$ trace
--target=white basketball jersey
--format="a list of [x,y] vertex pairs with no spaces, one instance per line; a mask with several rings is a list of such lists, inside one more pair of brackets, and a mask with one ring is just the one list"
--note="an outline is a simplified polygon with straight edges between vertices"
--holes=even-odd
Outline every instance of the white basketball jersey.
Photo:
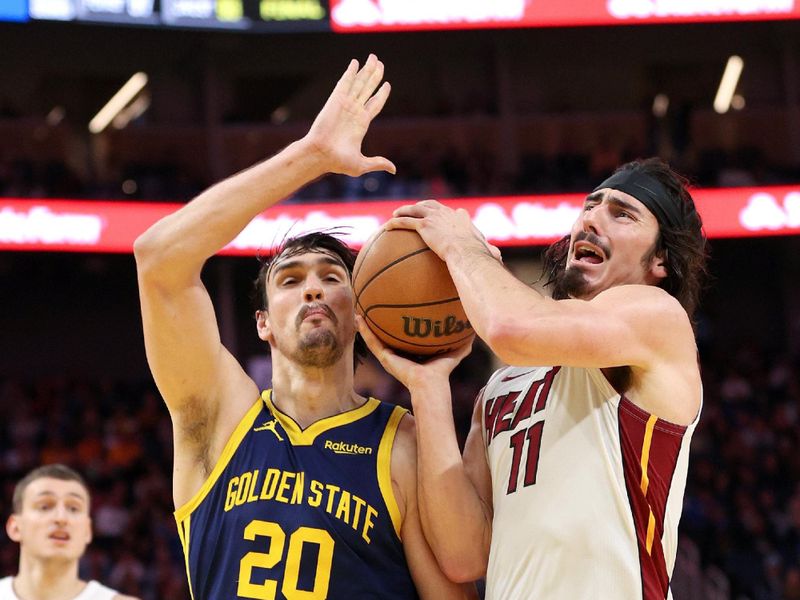
[[[73,600],[111,600],[116,597],[119,593],[93,580],[91,580],[81,593],[76,596]],[[12,578],[13,577],[10,576],[0,579],[0,600],[20,600],[13,591]]]
[[658,419],[618,394],[599,369],[559,367],[521,368],[506,368],[495,373],[482,393],[483,434],[492,481],[494,514],[486,593],[487,600],[545,599],[550,600],[650,600],[670,598],[669,584],[677,550],[677,533],[687,472],[690,440],[698,419],[686,428]]

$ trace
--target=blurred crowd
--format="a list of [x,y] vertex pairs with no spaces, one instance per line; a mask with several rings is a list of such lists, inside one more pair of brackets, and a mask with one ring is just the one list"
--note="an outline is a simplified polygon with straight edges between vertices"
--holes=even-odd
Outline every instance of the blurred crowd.
[[[414,150],[388,154],[397,164],[399,174],[373,173],[356,178],[333,176],[321,179],[298,192],[289,202],[353,201],[375,199],[449,198],[470,196],[578,192],[589,190],[623,162],[655,153],[646,149],[616,148],[600,144],[592,154],[565,153],[548,156],[533,154],[521,156],[518,174],[499,173],[493,166],[493,161],[478,149],[465,153],[426,145]],[[38,161],[0,156],[0,197],[120,199],[181,202],[189,200],[214,182],[194,175],[178,164],[161,161],[156,164],[127,163],[115,170],[113,175],[100,178],[79,175],[66,164],[57,160]],[[672,160],[673,165],[699,187],[736,187],[800,182],[800,167],[770,164],[756,148],[743,148],[734,152],[708,150],[693,156],[686,155]]]
[[705,398],[702,418],[693,440],[681,532],[697,544],[704,564],[718,566],[729,578],[734,597],[755,600],[800,600],[800,356],[769,355],[757,348],[744,347],[717,360],[707,360],[702,364]]
[[[95,539],[81,565],[82,574],[147,600],[188,598],[184,565],[172,512],[171,486],[172,432],[168,413],[151,382],[85,381],[45,378],[32,381],[0,380],[0,508],[8,515],[14,482],[31,468],[43,463],[64,462],[84,472],[92,489]],[[727,575],[732,598],[755,600],[800,600],[800,360],[786,355],[767,355],[759,349],[746,347],[717,357],[706,351],[703,362],[705,402],[701,421],[694,438],[681,535],[700,550],[701,569],[716,567]],[[478,346],[453,375],[455,413],[462,440],[468,429],[473,399],[491,370],[490,357]],[[358,368],[357,385],[362,393],[409,405],[406,391],[371,361]],[[17,546],[7,542],[0,545],[0,574],[16,573]]]
[[[162,402],[149,383],[137,385],[43,379],[33,382],[3,381],[0,388],[0,464],[3,514],[9,515],[14,484],[27,472],[40,464],[63,463],[78,469],[86,478],[91,488],[94,540],[81,562],[81,576],[101,581],[119,590],[148,599],[188,597],[183,559],[172,514],[171,479],[171,423]],[[0,545],[0,569],[4,575],[17,573],[18,546],[7,541]]]
[[[14,483],[30,469],[43,463],[63,462],[84,473],[92,490],[95,539],[81,564],[83,578],[93,578],[145,600],[189,598],[184,563],[173,516],[171,487],[172,431],[168,413],[151,381],[82,380],[45,377],[28,380],[0,379],[0,510],[8,515]],[[704,413],[694,438],[681,532],[687,548],[696,549],[698,570],[723,572],[731,598],[738,600],[800,600],[800,357],[745,348],[735,353],[703,352]],[[494,160],[478,148],[466,153],[425,145],[400,152],[386,152],[398,166],[398,176],[374,173],[357,178],[327,177],[314,182],[287,201],[299,203],[336,200],[440,198],[508,194],[586,192],[622,162],[656,152],[613,145],[605,139],[593,152],[519,156],[518,175],[497,173]],[[111,178],[80,175],[59,160],[34,161],[0,155],[0,197],[67,198],[187,201],[213,182],[168,161],[121,165]],[[700,187],[730,187],[800,182],[800,169],[771,164],[755,149],[742,148],[734,153],[717,150],[673,157],[672,163]],[[473,399],[491,372],[490,356],[478,346],[453,376],[455,414],[462,443],[468,430]],[[372,362],[360,366],[356,381],[359,392],[408,406],[407,392]],[[0,543],[0,576],[16,572],[18,556],[16,544]],[[247,363],[257,382],[269,385],[269,362],[261,357]]]
[[[85,579],[96,579],[122,592],[148,600],[189,600],[184,560],[173,515],[172,486],[172,429],[169,415],[152,382],[82,381],[45,377],[34,381],[0,380],[0,512],[7,517],[10,513],[14,485],[27,472],[40,464],[63,463],[78,469],[85,477],[91,489],[94,539],[81,562],[81,576]],[[463,434],[468,430],[472,401],[482,383],[478,378],[489,372],[486,354],[478,351],[458,369],[459,376],[454,386],[457,419]],[[362,393],[410,406],[406,390],[371,361],[359,367],[358,386]],[[0,546],[0,576],[17,573],[19,547],[7,539]]]

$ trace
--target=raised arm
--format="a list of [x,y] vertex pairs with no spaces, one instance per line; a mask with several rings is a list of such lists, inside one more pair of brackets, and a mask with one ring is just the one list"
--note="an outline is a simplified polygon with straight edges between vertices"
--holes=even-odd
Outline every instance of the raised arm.
[[[558,365],[597,368],[631,367],[635,378],[643,376],[647,392],[638,396],[643,408],[661,417],[684,424],[692,421],[699,406],[699,381],[693,332],[688,316],[676,299],[660,288],[650,285],[619,285],[603,291],[590,300],[569,299],[556,301],[544,296],[515,277],[498,259],[494,250],[472,224],[468,213],[462,209],[454,210],[435,201],[426,201],[399,209],[387,226],[414,229],[447,264],[466,312],[475,331],[504,362],[513,365]],[[687,401],[683,405],[676,404],[676,396]]]
[[451,371],[469,351],[469,346],[419,364],[399,356],[383,345],[359,318],[359,330],[373,353],[388,371],[409,389],[415,417],[417,474],[417,495],[420,519],[425,536],[442,570],[452,582],[473,582],[485,574],[491,537],[492,505],[490,476],[481,436],[480,408],[476,407],[472,427],[466,444],[463,459],[459,451],[453,416],[449,378]]
[[[136,240],[134,250],[137,264],[146,352],[151,371],[172,415],[176,436],[176,459],[185,443],[204,448],[214,444],[214,436],[222,430],[231,430],[258,396],[256,387],[229,352],[222,346],[211,301],[199,276],[204,262],[231,241],[259,213],[320,176],[332,172],[356,176],[374,170],[395,171],[394,165],[385,158],[362,156],[361,144],[371,122],[382,108],[390,92],[389,84],[385,83],[375,92],[383,77],[383,65],[372,54],[361,70],[355,60],[350,63],[305,137],[291,144],[275,156],[211,187],[181,209],[156,223]],[[206,468],[216,457],[202,456]],[[224,400],[226,411],[217,410]],[[176,482],[181,467],[176,463]],[[222,431],[225,440],[230,431]]]

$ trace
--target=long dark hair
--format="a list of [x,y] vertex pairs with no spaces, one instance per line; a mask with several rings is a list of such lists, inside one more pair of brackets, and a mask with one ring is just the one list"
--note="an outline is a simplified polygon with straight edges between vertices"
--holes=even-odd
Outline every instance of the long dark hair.
[[[271,267],[277,258],[291,256],[309,252],[320,252],[339,258],[346,268],[351,279],[356,254],[349,246],[329,232],[313,232],[285,239],[273,252],[266,256],[259,258],[261,265],[251,291],[251,301],[254,312],[268,309],[267,282]],[[368,354],[367,346],[360,334],[356,333],[354,345],[354,357],[356,366],[364,360]]]
[[[707,270],[706,265],[708,255],[706,239],[702,229],[702,222],[688,189],[689,181],[658,158],[631,161],[619,167],[617,171],[641,171],[661,182],[667,190],[670,201],[678,203],[681,209],[683,225],[673,227],[660,223],[658,238],[651,254],[644,259],[648,262],[655,255],[663,257],[667,270],[667,276],[659,282],[659,286],[677,299],[692,319],[698,304]],[[552,286],[552,298],[563,299],[568,297],[562,283],[571,237],[567,235],[550,246],[543,256],[543,276],[546,285]]]

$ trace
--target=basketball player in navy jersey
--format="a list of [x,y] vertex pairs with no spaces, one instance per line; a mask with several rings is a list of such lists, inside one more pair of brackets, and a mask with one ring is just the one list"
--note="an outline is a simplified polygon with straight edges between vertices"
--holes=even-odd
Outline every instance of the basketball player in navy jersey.
[[474,330],[508,366],[496,372],[481,393],[462,459],[456,443],[447,377],[466,349],[418,365],[394,354],[358,323],[367,343],[386,368],[410,389],[418,435],[421,516],[428,539],[447,575],[460,582],[486,576],[487,599],[546,598],[550,600],[671,598],[670,581],[677,551],[677,531],[687,473],[689,444],[700,415],[702,392],[692,321],[705,268],[705,242],[700,219],[684,180],[661,161],[652,159],[625,164],[587,196],[570,234],[552,246],[545,255],[545,272],[554,286],[552,299],[543,296],[508,273],[463,209],[453,210],[432,200],[400,208],[387,226],[415,229],[447,265]]
[[193,600],[297,598],[463,598],[475,591],[452,583],[442,573],[422,533],[417,507],[415,434],[412,418],[402,409],[357,395],[353,389],[355,321],[351,274],[354,256],[345,245],[327,234],[311,234],[288,241],[258,275],[257,335],[271,346],[273,389],[262,394],[220,340],[213,307],[199,276],[204,262],[227,244],[259,213],[313,180],[330,172],[356,176],[376,170],[395,171],[394,164],[382,157],[365,158],[359,150],[370,123],[380,112],[391,90],[383,80],[383,64],[371,55],[362,69],[352,60],[307,135],[271,158],[216,185],[142,234],[135,244],[147,358],[155,380],[172,417],[175,443],[173,493]]

